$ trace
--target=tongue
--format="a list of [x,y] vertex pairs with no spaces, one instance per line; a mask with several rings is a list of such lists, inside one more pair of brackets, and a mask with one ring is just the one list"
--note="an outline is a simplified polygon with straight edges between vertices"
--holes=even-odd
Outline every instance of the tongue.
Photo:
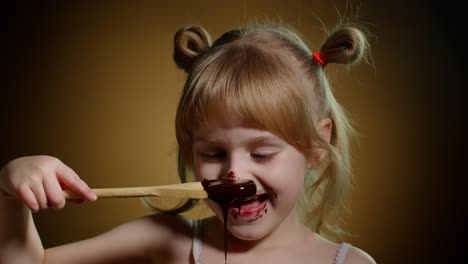
[[240,204],[240,208],[241,212],[247,210],[251,210],[258,207],[262,202],[260,200],[256,199],[253,199],[245,202],[241,202]]

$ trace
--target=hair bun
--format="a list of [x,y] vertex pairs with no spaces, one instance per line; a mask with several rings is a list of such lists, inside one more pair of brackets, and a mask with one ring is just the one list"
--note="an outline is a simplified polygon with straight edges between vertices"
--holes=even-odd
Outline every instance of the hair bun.
[[197,58],[207,50],[208,50],[211,45],[211,39],[208,33],[203,27],[195,25],[188,25],[181,28],[176,32],[174,39],[174,60],[177,66],[182,69],[186,72],[189,72]]
[[320,54],[327,63],[331,63],[350,64],[360,61],[364,56],[369,45],[366,36],[364,32],[357,28],[350,26],[340,26],[335,29],[331,34],[326,41],[322,46],[320,50]]

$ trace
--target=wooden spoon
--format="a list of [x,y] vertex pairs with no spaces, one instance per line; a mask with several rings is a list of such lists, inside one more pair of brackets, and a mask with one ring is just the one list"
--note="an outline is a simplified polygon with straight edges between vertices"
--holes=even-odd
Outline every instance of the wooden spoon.
[[[186,183],[167,185],[155,186],[139,187],[117,188],[110,188],[92,189],[96,194],[100,198],[118,198],[141,197],[155,196],[160,197],[189,198],[193,198],[200,199],[207,198],[208,196],[201,183],[202,182],[189,182],[191,183]],[[83,199],[82,195],[75,193],[69,190],[63,191],[65,199]],[[4,192],[3,191],[2,193],[7,195],[7,198],[13,198]]]

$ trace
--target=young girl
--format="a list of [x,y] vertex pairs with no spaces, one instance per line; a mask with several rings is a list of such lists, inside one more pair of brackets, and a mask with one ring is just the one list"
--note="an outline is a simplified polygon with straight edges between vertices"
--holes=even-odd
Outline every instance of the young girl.
[[[228,31],[212,44],[208,33],[199,26],[187,26],[176,32],[174,59],[177,65],[189,74],[178,106],[176,120],[176,135],[179,145],[179,173],[183,183],[192,175],[198,181],[218,179],[235,176],[234,180],[245,179],[252,180],[257,188],[257,195],[240,206],[230,206],[227,218],[228,263],[374,263],[373,259],[365,252],[346,243],[337,244],[330,240],[341,233],[336,224],[337,212],[343,207],[349,184],[349,167],[348,138],[351,128],[343,110],[335,99],[325,74],[327,65],[334,63],[350,64],[362,60],[368,46],[365,34],[358,28],[351,25],[341,24],[331,31],[327,40],[317,52],[312,53],[293,29],[280,24],[255,24],[245,28]],[[31,212],[52,207],[60,210],[66,204],[61,190],[68,188],[90,201],[96,201],[96,195],[76,173],[56,158],[47,156],[31,156],[10,161],[0,172],[0,185],[2,190],[19,199],[15,200],[0,197],[0,263],[221,263],[225,261],[224,246],[223,217],[221,207],[210,199],[205,201],[215,213],[215,217],[193,221],[169,214],[157,214],[140,218],[118,227],[94,238],[44,250],[32,219]]]

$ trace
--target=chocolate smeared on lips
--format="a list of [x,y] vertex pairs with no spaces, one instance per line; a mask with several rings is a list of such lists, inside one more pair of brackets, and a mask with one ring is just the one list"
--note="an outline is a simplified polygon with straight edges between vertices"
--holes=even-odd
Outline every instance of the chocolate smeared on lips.
[[231,211],[234,218],[236,219],[240,216],[241,217],[248,217],[248,219],[243,219],[250,223],[254,222],[263,217],[267,212],[267,202],[271,197],[267,192],[262,194],[258,194],[248,200],[235,202],[234,206],[230,208]]
[[242,202],[248,201],[256,196],[256,187],[255,183],[251,180],[240,180],[236,181],[235,173],[231,171],[228,175],[227,179],[223,180],[203,180],[202,184],[205,190],[208,194],[208,198],[216,202],[221,206],[223,211],[224,227],[224,236],[225,258],[225,264],[227,261],[227,228],[228,210],[231,205],[236,206],[241,210]]

